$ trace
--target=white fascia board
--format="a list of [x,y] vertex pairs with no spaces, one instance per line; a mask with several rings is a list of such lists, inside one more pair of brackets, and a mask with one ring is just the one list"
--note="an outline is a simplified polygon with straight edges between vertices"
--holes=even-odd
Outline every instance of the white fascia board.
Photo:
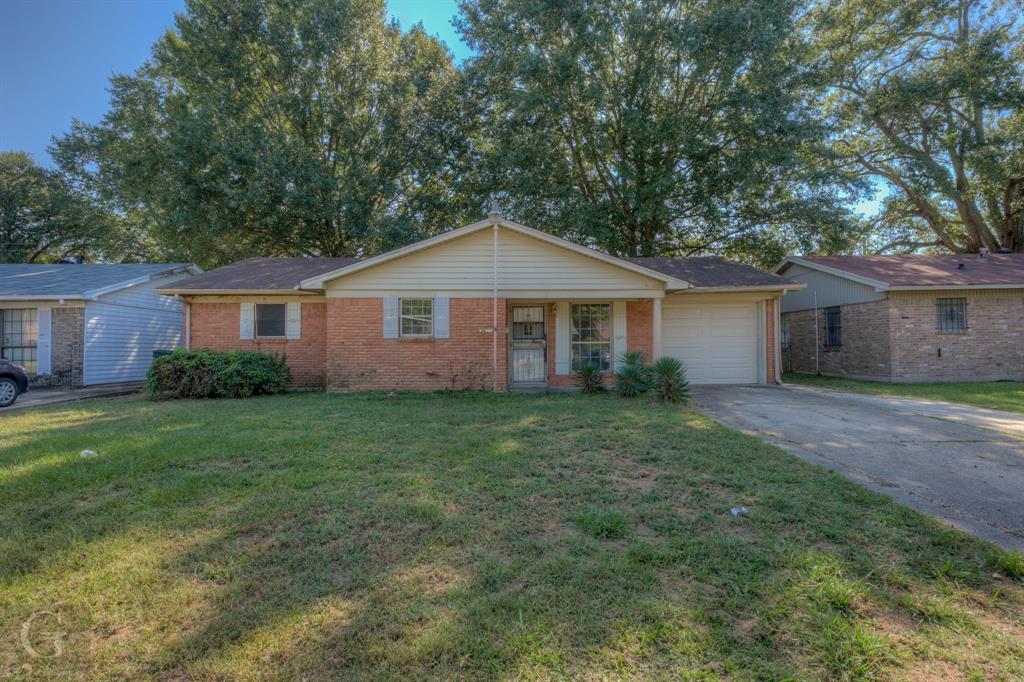
[[788,264],[795,264],[863,284],[875,288],[876,291],[883,292],[890,289],[889,283],[853,274],[849,272],[836,268],[805,260],[798,257],[789,256],[772,271],[776,274],[779,274],[781,269]]
[[318,292],[289,289],[192,289],[184,288],[162,287],[153,290],[162,295],[174,296],[237,295],[280,295],[293,296],[297,295],[308,296],[320,296]]
[[890,286],[887,291],[921,291],[934,290],[938,291],[961,290],[965,291],[980,290],[1022,289],[1024,289],[1024,283],[1017,284],[985,284],[971,285],[959,284],[937,285],[905,286]]
[[203,272],[201,268],[193,264],[190,264],[182,268],[170,268],[167,270],[142,276],[103,287],[87,291],[82,294],[83,299],[95,300],[100,296],[133,286],[146,283],[154,279],[174,274],[178,272],[192,271],[195,275]]
[[709,293],[715,293],[719,292],[724,293],[761,292],[784,292],[801,290],[809,286],[804,283],[794,283],[796,284],[774,285],[738,286],[712,287],[693,287],[680,292],[670,291],[670,293],[690,293],[694,294]]
[[327,281],[363,270],[443,243],[496,225],[549,243],[604,262],[663,282],[668,286],[684,289],[689,288],[690,284],[667,275],[576,244],[533,228],[503,219],[496,220],[489,218],[469,225],[353,264],[300,282],[296,289],[323,289]]

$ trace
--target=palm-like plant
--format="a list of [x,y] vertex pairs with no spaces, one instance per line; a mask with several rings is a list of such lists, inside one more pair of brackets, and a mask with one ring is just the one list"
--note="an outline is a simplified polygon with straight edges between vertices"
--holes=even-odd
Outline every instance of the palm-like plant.
[[648,390],[652,376],[649,368],[646,364],[646,355],[641,351],[625,351],[620,357],[621,367],[615,372],[616,390],[622,397],[636,397]]
[[593,362],[587,362],[582,364],[573,371],[573,375],[581,389],[582,392],[589,394],[597,393],[604,390],[603,379],[603,374],[598,364]]
[[651,366],[652,384],[661,401],[675,403],[688,400],[689,394],[688,381],[686,377],[686,368],[684,362],[672,357],[661,357]]

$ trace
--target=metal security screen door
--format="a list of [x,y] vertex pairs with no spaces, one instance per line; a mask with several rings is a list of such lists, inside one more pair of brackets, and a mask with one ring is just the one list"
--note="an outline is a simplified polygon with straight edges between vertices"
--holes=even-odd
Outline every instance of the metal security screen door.
[[546,338],[544,306],[513,306],[512,311],[512,331],[510,343],[511,381],[514,386],[541,386],[546,384]]

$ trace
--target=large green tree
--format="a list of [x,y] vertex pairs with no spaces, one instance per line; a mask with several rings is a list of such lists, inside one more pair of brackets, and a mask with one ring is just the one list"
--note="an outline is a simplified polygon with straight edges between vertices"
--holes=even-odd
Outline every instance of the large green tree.
[[955,252],[977,252],[982,248],[1024,251],[1024,49],[1021,45],[1022,13],[1018,0],[1006,3],[995,0],[824,0],[810,13],[808,26],[828,90],[822,108],[834,129],[832,149],[852,173],[880,184],[884,202],[874,221],[875,247],[883,251],[932,247]]
[[[57,141],[52,152],[64,171],[152,237],[159,255],[214,265],[248,255],[351,255],[376,252],[464,221],[471,201],[458,182],[472,137],[460,106],[461,77],[444,45],[417,28],[405,33],[386,20],[383,0],[189,0],[175,27],[155,45],[152,57],[136,74],[111,79],[112,109],[99,125],[75,124],[71,133]],[[484,201],[479,198],[472,207],[478,212]]]
[[117,217],[103,211],[66,181],[58,172],[37,165],[26,152],[0,152],[0,263],[44,263],[79,255],[92,259],[129,259],[136,255]]
[[487,129],[482,151],[486,186],[502,194],[510,212],[519,219],[622,256],[671,255],[718,251],[770,264],[790,249],[833,250],[846,245],[848,223],[837,205],[842,193],[818,144],[824,139],[813,112],[804,41],[796,26],[798,7],[788,0],[464,0],[460,27],[466,40],[479,53],[469,67],[475,103]]

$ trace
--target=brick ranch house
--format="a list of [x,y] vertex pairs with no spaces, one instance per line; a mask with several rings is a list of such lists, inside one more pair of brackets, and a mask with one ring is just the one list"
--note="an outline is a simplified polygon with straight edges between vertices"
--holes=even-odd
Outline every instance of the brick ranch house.
[[671,355],[685,360],[693,383],[764,383],[778,380],[776,331],[779,299],[784,291],[801,286],[784,278],[720,258],[615,258],[491,214],[486,220],[372,258],[256,258],[229,265],[160,290],[185,302],[185,335],[187,347],[285,353],[296,386],[331,390],[480,388],[493,390],[558,388],[573,385],[572,368],[590,360],[611,372],[626,349],[643,351],[649,357]]
[[774,271],[807,285],[782,300],[783,365],[786,370],[889,381],[1024,380],[1024,254],[996,254],[984,255],[927,255],[788,257]]

